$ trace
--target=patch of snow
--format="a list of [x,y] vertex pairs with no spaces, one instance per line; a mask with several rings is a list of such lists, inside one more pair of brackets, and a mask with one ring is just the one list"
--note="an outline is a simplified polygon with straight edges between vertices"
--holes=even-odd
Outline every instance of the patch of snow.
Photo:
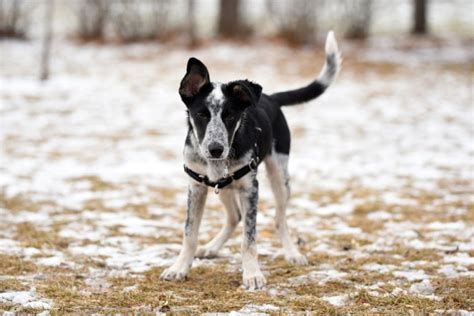
[[35,290],[34,288],[29,291],[17,291],[0,293],[0,303],[7,303],[12,304],[19,305],[36,309],[51,309],[51,303],[47,300],[42,301],[37,299]]
[[36,262],[37,263],[41,265],[47,266],[51,266],[56,267],[61,265],[64,261],[64,256],[62,255],[57,255],[59,256],[54,256],[50,257],[42,258],[37,259]]
[[138,286],[136,285],[131,285],[133,286],[129,286],[122,289],[124,290],[121,290],[125,293],[128,293],[134,291],[138,289]]
[[452,309],[446,310],[438,309],[434,311],[439,314],[446,315],[465,316],[473,316],[474,314],[474,312],[466,310],[456,310]]
[[[261,316],[265,316],[269,314],[267,313],[274,313],[280,311],[280,308],[276,306],[269,304],[258,305],[256,304],[246,304],[241,310],[237,311],[232,311],[227,315],[232,316],[242,316],[246,315]],[[202,315],[210,315],[208,316],[215,315],[219,314],[221,313],[214,314],[216,313],[205,313]]]
[[339,281],[347,276],[347,273],[328,268],[327,270],[313,271],[307,274],[295,277],[288,279],[289,284],[302,284],[314,282],[318,282],[323,284],[329,281],[337,280]]
[[406,292],[406,291],[400,288],[397,287],[393,289],[391,293],[391,295],[397,296],[401,294],[405,294]]
[[459,222],[433,222],[428,224],[427,227],[428,229],[437,230],[446,230],[461,231],[465,229],[466,229],[466,223],[461,221],[457,221]]
[[348,295],[347,295],[343,294],[345,295],[328,296],[324,296],[320,298],[325,301],[326,301],[332,305],[339,307],[345,306],[348,298]]
[[362,269],[369,271],[372,271],[377,272],[382,274],[390,272],[396,269],[398,267],[394,265],[389,265],[374,263],[369,263],[362,266]]
[[459,253],[455,255],[449,255],[444,257],[443,260],[444,262],[449,263],[456,263],[458,264],[467,266],[468,265],[473,265],[474,263],[474,257],[471,257],[469,254],[465,253]]
[[427,279],[425,279],[421,282],[412,284],[410,287],[409,292],[413,294],[418,294],[425,295],[429,296],[434,294],[434,289],[429,280]]
[[404,271],[395,271],[391,273],[396,277],[401,278],[405,278],[410,281],[414,281],[428,279],[429,277],[425,272],[424,270],[408,270]]
[[23,304],[24,308],[25,307],[36,309],[46,310],[50,310],[51,309],[51,305],[52,304],[41,301],[33,301]]
[[387,211],[375,211],[377,212],[372,212],[366,215],[369,220],[385,220],[392,219],[394,216],[394,214],[386,212]]
[[330,204],[325,206],[321,206],[314,209],[313,210],[314,213],[320,215],[344,215],[352,213],[354,208],[354,205],[349,203],[344,203],[342,204]]
[[459,272],[457,270],[455,266],[451,265],[445,265],[438,269],[438,273],[440,273],[444,275],[449,278],[454,278],[459,276]]

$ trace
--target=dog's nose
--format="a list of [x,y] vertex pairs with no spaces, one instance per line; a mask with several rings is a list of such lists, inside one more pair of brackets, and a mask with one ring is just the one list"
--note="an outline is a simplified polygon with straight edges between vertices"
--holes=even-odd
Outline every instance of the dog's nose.
[[216,142],[214,142],[209,145],[208,149],[210,153],[213,158],[219,158],[223,152],[224,149],[222,145]]

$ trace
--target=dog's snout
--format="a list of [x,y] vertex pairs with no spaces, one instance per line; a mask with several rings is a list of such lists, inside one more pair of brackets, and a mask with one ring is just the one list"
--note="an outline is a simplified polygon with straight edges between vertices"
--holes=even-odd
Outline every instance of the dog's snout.
[[216,142],[212,142],[209,146],[208,149],[210,153],[213,158],[220,158],[224,150],[224,147],[220,144]]

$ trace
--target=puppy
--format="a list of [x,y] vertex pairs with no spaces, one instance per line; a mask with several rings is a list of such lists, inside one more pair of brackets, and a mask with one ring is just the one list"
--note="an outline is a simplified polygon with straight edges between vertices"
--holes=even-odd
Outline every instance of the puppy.
[[[202,62],[195,58],[190,58],[187,64],[186,73],[180,84],[179,93],[187,109],[188,131],[184,149],[185,171],[189,176],[187,215],[184,232],[183,247],[175,263],[161,274],[163,280],[181,280],[185,279],[191,267],[194,257],[205,258],[215,257],[226,241],[230,238],[238,223],[243,220],[242,264],[244,288],[251,290],[260,289],[267,283],[258,263],[256,244],[256,221],[259,185],[256,177],[258,165],[264,161],[276,202],[275,224],[277,232],[283,246],[285,259],[292,264],[305,265],[308,261],[298,250],[290,237],[285,215],[290,193],[288,169],[288,162],[290,147],[290,132],[281,107],[287,105],[294,105],[309,101],[321,95],[336,77],[339,71],[341,60],[336,41],[332,31],[328,33],[325,48],[326,57],[323,68],[317,79],[303,88],[267,95],[262,93],[262,86],[247,80],[238,80],[226,83],[211,82],[208,70]],[[225,207],[227,215],[226,223],[218,234],[205,246],[198,248],[198,232],[209,188],[213,188],[220,198]]]

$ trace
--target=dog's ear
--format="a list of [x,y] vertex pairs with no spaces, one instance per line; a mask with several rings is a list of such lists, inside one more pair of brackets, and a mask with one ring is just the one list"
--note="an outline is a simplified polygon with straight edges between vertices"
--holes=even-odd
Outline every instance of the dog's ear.
[[186,74],[183,78],[180,85],[179,93],[183,101],[187,104],[191,101],[193,97],[197,95],[204,86],[210,83],[210,79],[208,71],[205,65],[199,60],[193,57],[188,60]]
[[257,84],[247,80],[240,80],[229,83],[226,90],[228,94],[234,97],[245,107],[252,105],[256,105],[260,98],[262,90],[261,86]]

